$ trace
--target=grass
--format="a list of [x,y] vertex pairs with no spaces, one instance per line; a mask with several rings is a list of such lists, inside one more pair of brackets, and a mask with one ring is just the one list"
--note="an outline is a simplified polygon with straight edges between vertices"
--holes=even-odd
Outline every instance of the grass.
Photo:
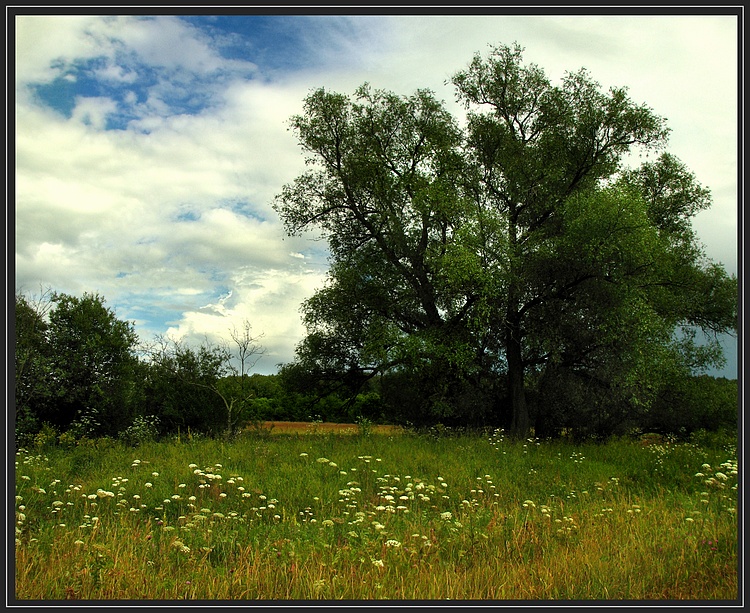
[[425,435],[247,434],[231,442],[213,440],[149,443],[135,449],[115,444],[19,451],[16,458],[15,597],[20,600],[379,600],[689,600],[734,601],[738,598],[737,441],[705,445],[665,442],[646,445],[628,440],[575,446],[566,442],[508,441],[499,431],[484,435],[430,436]]

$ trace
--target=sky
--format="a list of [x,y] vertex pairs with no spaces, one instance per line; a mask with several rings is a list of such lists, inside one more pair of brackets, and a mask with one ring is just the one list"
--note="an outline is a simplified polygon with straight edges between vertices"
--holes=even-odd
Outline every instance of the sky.
[[[419,88],[430,88],[457,117],[464,114],[446,80],[493,45],[520,43],[526,62],[538,64],[554,82],[584,66],[603,88],[626,86],[632,99],[667,118],[671,132],[668,147],[713,194],[713,206],[696,217],[693,224],[709,258],[722,263],[730,273],[738,273],[738,19],[736,15],[650,15],[367,14],[302,15],[279,10],[277,15],[252,14],[253,8],[225,15],[135,14],[126,6],[120,14],[5,15],[15,24],[15,110],[15,289],[36,296],[46,288],[76,296],[98,292],[120,320],[131,321],[144,343],[164,334],[193,344],[226,339],[247,320],[266,351],[253,371],[269,375],[294,358],[294,348],[305,336],[299,306],[323,285],[328,265],[326,245],[312,235],[290,238],[272,207],[273,198],[305,168],[303,154],[289,126],[289,117],[302,111],[304,96],[319,87],[351,95],[363,82],[407,96]],[[737,339],[726,339],[727,368],[710,374],[737,377]]]

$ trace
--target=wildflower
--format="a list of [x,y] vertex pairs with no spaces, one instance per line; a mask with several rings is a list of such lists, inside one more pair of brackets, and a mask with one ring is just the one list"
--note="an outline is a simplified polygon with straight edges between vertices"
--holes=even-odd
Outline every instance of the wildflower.
[[384,563],[383,560],[377,559],[378,560],[374,559],[372,561],[373,565],[379,568],[383,568],[384,567]]
[[727,481],[728,479],[727,475],[721,472],[716,472],[715,474],[716,478],[720,479],[722,481]]
[[326,463],[326,464],[330,462],[331,461],[324,457],[321,457],[317,459],[316,462],[321,463]]
[[150,482],[146,482],[144,485],[144,487],[148,488],[152,488],[153,486],[154,485]]
[[323,527],[324,526],[327,527],[332,527],[334,524],[333,520],[327,519],[322,522]]
[[152,476],[154,477],[158,477],[159,475],[159,473],[157,472],[152,472]]
[[74,545],[79,546],[80,546],[84,545],[84,541],[83,541],[79,539],[79,540],[74,541]]
[[449,511],[445,511],[440,514],[441,519],[446,520],[450,520],[452,517],[452,513]]
[[172,546],[178,549],[183,553],[189,553],[190,551],[189,547],[186,546],[182,541],[176,540],[175,540]]
[[393,539],[389,539],[385,543],[387,547],[393,548],[397,548],[401,547],[401,543],[398,541]]

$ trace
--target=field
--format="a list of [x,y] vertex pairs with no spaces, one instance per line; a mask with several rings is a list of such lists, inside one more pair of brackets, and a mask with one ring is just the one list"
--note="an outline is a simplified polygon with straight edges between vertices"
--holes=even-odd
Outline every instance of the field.
[[[355,424],[320,422],[269,421],[261,423],[261,429],[273,435],[280,434],[325,434],[329,433],[336,434],[346,434],[350,435],[359,433],[361,430],[359,425]],[[383,425],[373,425],[369,427],[372,434],[397,434],[402,432],[401,428],[397,426]],[[252,431],[252,427],[248,430]]]
[[344,434],[306,427],[291,434],[277,424],[226,441],[192,438],[126,447],[112,441],[82,441],[77,445],[18,450],[15,471],[16,498],[15,597],[18,601],[87,600],[315,601],[429,600],[480,601],[705,601],[736,604],[738,595],[737,441],[717,437],[678,442],[657,439],[612,441],[605,444],[508,440],[501,431],[473,434],[391,432],[344,429]]

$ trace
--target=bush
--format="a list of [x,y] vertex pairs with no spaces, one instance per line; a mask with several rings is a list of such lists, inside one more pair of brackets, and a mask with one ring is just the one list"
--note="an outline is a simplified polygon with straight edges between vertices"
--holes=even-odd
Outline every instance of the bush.
[[58,433],[54,427],[48,423],[44,423],[39,432],[34,435],[33,440],[33,445],[38,449],[44,449],[53,446],[57,443]]
[[119,437],[122,442],[133,447],[137,447],[143,443],[155,440],[158,436],[159,432],[159,418],[155,416],[152,415],[148,416],[139,416],[135,418],[131,426],[130,426],[120,433]]
[[644,427],[649,430],[667,434],[677,434],[683,437],[689,436],[693,432],[700,430],[715,432],[722,430],[736,431],[738,424],[738,414],[739,406],[737,381],[701,375],[680,381],[672,381],[663,388],[644,421]]

